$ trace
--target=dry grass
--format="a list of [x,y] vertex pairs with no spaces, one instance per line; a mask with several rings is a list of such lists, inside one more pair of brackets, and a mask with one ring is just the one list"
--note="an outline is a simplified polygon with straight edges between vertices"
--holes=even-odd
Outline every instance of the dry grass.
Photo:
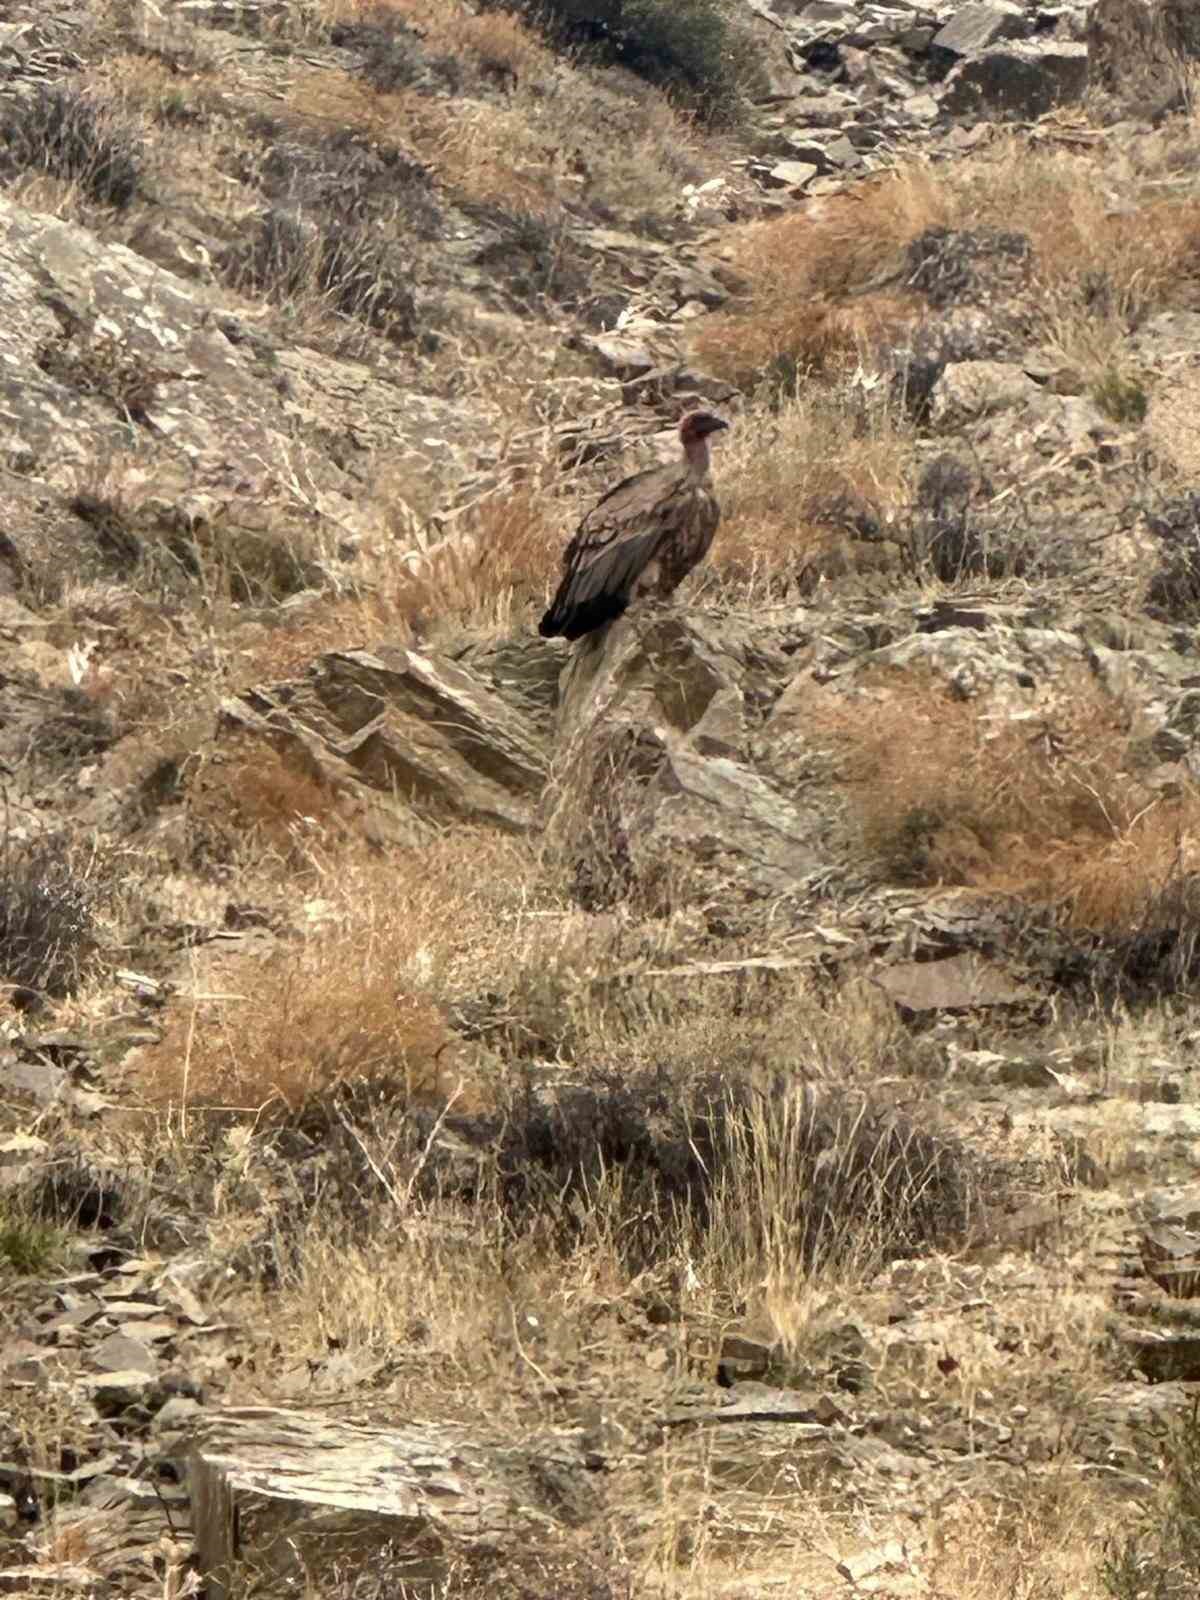
[[[412,1142],[377,1108],[360,1121],[353,1164],[362,1170],[340,1192],[377,1188],[373,1230],[357,1225],[356,1249],[346,1252],[342,1218],[329,1203],[303,1239],[279,1322],[299,1358],[333,1333],[352,1354],[367,1357],[412,1341],[411,1324],[422,1322],[424,1352],[412,1362],[412,1381],[486,1390],[501,1413],[528,1403],[520,1387],[504,1393],[514,1305],[537,1306],[539,1365],[574,1367],[583,1330],[657,1286],[688,1326],[663,1336],[676,1352],[658,1371],[670,1382],[686,1374],[687,1360],[710,1361],[721,1331],[753,1304],[784,1347],[803,1359],[805,1336],[849,1289],[892,1257],[959,1241],[983,1218],[988,1180],[983,1167],[963,1145],[906,1119],[882,1093],[817,1094],[778,1081],[754,1091],[737,1075],[700,1077],[687,1060],[667,1058],[650,1074],[626,1066],[606,1077],[572,1073],[536,1097],[517,1080],[467,1092],[476,1104],[499,1103],[498,1113],[477,1126],[489,1134],[486,1156],[466,1191],[456,1164],[435,1147],[424,1174],[412,1165]],[[604,1333],[617,1360],[627,1355],[620,1317]],[[711,1037],[721,1030],[716,999],[705,1008]],[[346,1270],[329,1271],[334,1250]]]
[[302,676],[319,656],[331,651],[368,648],[379,640],[402,647],[413,639],[410,618],[378,595],[359,598],[319,597],[306,606],[264,619],[234,624],[221,638],[223,687],[233,693]]
[[917,303],[896,295],[873,296],[845,305],[793,293],[790,276],[785,285],[763,282],[751,295],[752,309],[719,314],[705,319],[693,343],[694,354],[705,368],[743,388],[753,389],[761,383],[790,389],[803,379],[843,376],[914,322],[918,311]]
[[18,110],[8,108],[0,121],[0,179],[11,181],[33,171],[76,187],[94,207],[111,214],[127,210],[138,196],[144,169],[144,153],[141,127],[118,116],[103,98],[69,86],[40,83],[31,99]]
[[426,633],[431,627],[468,628],[481,631],[509,631],[526,624],[543,604],[556,575],[564,542],[563,528],[550,495],[532,482],[490,496],[460,520],[451,536],[395,580],[395,608],[416,620]]
[[948,209],[943,187],[929,168],[913,165],[892,176],[766,222],[754,223],[732,231],[727,258],[746,285],[739,308],[704,320],[693,346],[700,362],[743,386],[764,378],[787,381],[799,375],[834,374],[915,319],[920,307],[915,297],[880,292],[845,304],[847,294],[861,294],[873,281],[885,281],[898,270],[906,243]]
[[1109,1498],[1065,1468],[1053,1469],[1037,1478],[1037,1491],[1003,1491],[955,1501],[937,1520],[933,1531],[930,1572],[938,1594],[953,1595],[956,1600],[1045,1600],[1070,1595],[1075,1600],[1101,1600],[1106,1594],[1098,1573],[1104,1540],[1113,1528],[1113,1509]]
[[418,31],[425,52],[465,59],[469,65],[504,69],[518,79],[532,73],[552,70],[556,59],[538,37],[513,13],[497,10],[474,14],[461,4],[439,0],[320,0],[319,10],[326,25],[366,23],[384,28],[397,26]]
[[722,525],[708,565],[722,589],[734,589],[741,597],[759,595],[778,598],[855,563],[847,544],[857,535],[875,539],[886,537],[892,521],[911,496],[911,430],[884,405],[866,402],[842,388],[815,386],[795,393],[771,413],[745,416],[713,459],[723,515]]
[[927,229],[998,230],[1026,235],[1032,250],[1032,275],[1026,299],[1044,337],[1099,378],[1111,360],[1114,344],[1142,315],[1167,306],[1195,304],[1200,287],[1200,200],[1191,195],[1166,200],[1120,164],[1108,182],[1098,181],[1095,155],[1057,149],[1034,149],[1017,137],[1001,139],[981,156],[939,168],[919,159],[850,192],[735,231],[730,242],[730,262],[746,281],[744,302],[727,315],[706,319],[697,337],[696,353],[707,365],[742,383],[781,372],[822,373],[853,362],[858,353],[893,337],[921,315],[921,297],[905,291],[905,246]]
[[1129,709],[1087,677],[1059,676],[1054,701],[1018,717],[991,703],[959,699],[943,685],[919,675],[891,672],[862,685],[863,697],[848,702],[831,695],[813,709],[813,727],[834,751],[867,848],[894,882],[965,884],[1058,906],[1072,926],[1113,932],[1134,930],[1172,885],[1195,871],[1200,795],[1186,781],[1169,797],[1148,789],[1138,776],[1136,742],[1139,729]]
[[[227,616],[245,603],[269,604],[306,590],[324,587],[342,529],[314,508],[308,465],[301,451],[288,457],[283,467],[243,456],[244,479],[235,495],[218,495],[207,505],[202,497],[205,485],[152,451],[121,453],[79,471],[69,509],[88,525],[111,582],[83,592],[64,587],[70,574],[53,572],[58,591],[37,600],[53,599],[80,611],[91,601],[103,611],[120,611],[121,596],[132,608],[185,596],[203,600],[210,616]],[[145,373],[124,346],[113,340],[78,347],[68,342],[52,351],[54,359],[69,362],[76,386],[104,390],[114,404],[133,405],[137,389],[153,383],[154,372]]]
[[313,1097],[329,1095],[342,1084],[386,1080],[390,1091],[406,1103],[445,1095],[447,1072],[438,1055],[449,1040],[439,1012],[424,996],[406,991],[391,975],[378,969],[365,973],[347,958],[323,957],[312,947],[297,956],[287,951],[239,975],[246,996],[217,1002],[218,1014],[199,1000],[195,1017],[190,1011],[177,1013],[154,1053],[153,1077],[146,1087],[148,1100],[184,1110],[223,1106],[253,1115],[261,1122],[272,1122],[296,1113]]
[[628,206],[633,196],[641,214],[668,214],[678,201],[682,184],[705,177],[716,159],[716,148],[662,96],[647,88],[634,99],[600,95],[584,74],[550,66],[553,61],[512,16],[491,11],[477,17],[457,16],[454,27],[435,29],[431,37],[444,35],[447,50],[514,79],[504,96],[464,93],[447,100],[406,88],[382,93],[354,74],[328,70],[299,72],[288,91],[290,113],[311,126],[351,128],[381,142],[404,145],[436,172],[440,186],[454,198],[554,223],[566,203],[590,202],[603,207]]
[[297,74],[288,92],[288,110],[299,119],[315,126],[348,128],[376,140],[406,146],[438,173],[440,181],[461,198],[544,217],[557,211],[554,177],[559,163],[558,153],[541,139],[520,111],[506,103],[437,99],[411,91],[381,93],[350,73],[315,69]]
[[316,826],[336,834],[346,827],[351,811],[350,797],[339,794],[298,747],[277,748],[247,735],[224,738],[217,751],[195,766],[186,783],[189,822],[198,855],[207,860],[231,860],[247,851],[267,853],[283,867],[300,868],[305,862],[304,832]]
[[[150,1103],[182,1107],[225,1104],[273,1121],[346,1084],[377,1083],[404,1103],[443,1099],[466,1069],[459,1043],[444,1022],[440,998],[480,962],[496,977],[492,944],[497,917],[520,918],[528,865],[520,848],[506,840],[461,830],[419,850],[380,853],[322,840],[321,830],[310,830],[306,843],[312,902],[321,913],[319,932],[299,943],[285,945],[250,970],[235,965],[219,975],[220,1001],[204,1000],[210,988],[203,972],[194,974],[191,1003],[184,995],[146,1069],[143,1092]],[[294,786],[282,797],[278,828],[299,800]],[[379,894],[380,876],[386,875],[387,894]]]

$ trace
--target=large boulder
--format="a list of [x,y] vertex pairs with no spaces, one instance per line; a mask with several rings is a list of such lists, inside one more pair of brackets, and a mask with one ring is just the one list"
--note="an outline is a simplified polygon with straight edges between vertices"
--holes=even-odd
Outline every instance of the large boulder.
[[800,894],[807,879],[825,864],[822,811],[783,791],[749,764],[750,719],[754,694],[777,692],[791,665],[771,630],[752,630],[745,619],[717,618],[675,610],[634,615],[590,639],[574,653],[564,673],[560,710],[558,762],[546,809],[549,834],[575,867],[577,889],[584,903],[600,907],[631,893],[678,902],[735,905]]
[[320,657],[303,678],[256,689],[223,704],[223,726],[259,736],[296,757],[325,782],[342,793],[369,790],[376,801],[415,819],[445,817],[521,831],[528,827],[545,777],[544,755],[534,730],[519,713],[465,668],[409,650],[386,648],[332,653]]
[[1182,101],[1188,61],[1200,58],[1200,11],[1191,0],[1098,0],[1089,19],[1087,37],[1091,86],[1144,114],[1156,114]]
[[953,116],[997,120],[1034,120],[1061,105],[1081,99],[1088,85],[1088,52],[1085,45],[1069,41],[1024,40],[993,48],[965,60],[951,73],[941,102],[943,111]]

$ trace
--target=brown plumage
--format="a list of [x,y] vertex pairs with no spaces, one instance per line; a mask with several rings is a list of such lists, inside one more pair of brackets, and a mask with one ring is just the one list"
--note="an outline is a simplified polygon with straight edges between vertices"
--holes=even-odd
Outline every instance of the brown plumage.
[[678,463],[643,471],[616,485],[586,514],[563,554],[563,575],[553,602],[538,625],[541,636],[575,640],[621,615],[636,595],[652,591],[664,600],[707,554],[721,515],[711,487],[708,436],[729,426],[714,414],[702,411],[686,415],[678,429],[684,457]]

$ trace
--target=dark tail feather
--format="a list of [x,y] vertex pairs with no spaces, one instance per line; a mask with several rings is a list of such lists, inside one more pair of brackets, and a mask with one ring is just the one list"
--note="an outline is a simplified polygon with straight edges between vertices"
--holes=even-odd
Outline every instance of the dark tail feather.
[[574,641],[622,615],[628,607],[628,596],[600,594],[577,604],[555,604],[545,613],[539,625],[539,633],[546,638],[560,636],[570,641]]

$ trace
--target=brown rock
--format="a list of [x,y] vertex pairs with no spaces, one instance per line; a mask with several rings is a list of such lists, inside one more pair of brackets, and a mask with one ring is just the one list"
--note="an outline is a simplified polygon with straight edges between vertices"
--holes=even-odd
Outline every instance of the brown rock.
[[899,963],[878,973],[874,980],[902,1009],[914,1012],[971,1009],[977,1007],[1020,1003],[1033,999],[1033,990],[1014,979],[997,964],[965,952],[939,961]]

